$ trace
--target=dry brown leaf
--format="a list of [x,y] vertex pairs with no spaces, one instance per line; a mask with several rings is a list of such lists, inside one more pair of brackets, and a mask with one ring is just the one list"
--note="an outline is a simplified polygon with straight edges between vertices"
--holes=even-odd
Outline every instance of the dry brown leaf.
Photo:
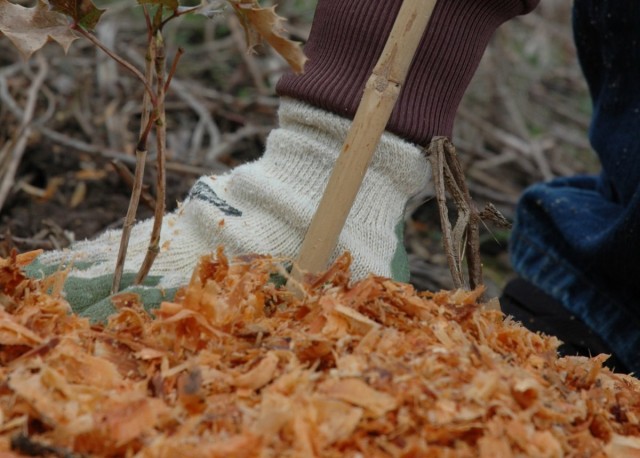
[[251,50],[259,43],[261,39],[266,41],[273,47],[276,52],[282,56],[296,73],[302,73],[307,59],[303,52],[299,43],[291,40],[283,36],[284,29],[283,25],[284,19],[275,13],[275,6],[266,8],[261,8],[256,0],[245,1],[241,0],[228,0],[233,7],[241,22],[244,27],[248,49]]
[[59,12],[65,15],[73,20],[73,23],[78,25],[85,29],[92,30],[95,28],[105,10],[98,9],[94,4],[92,0],[47,0],[51,6],[51,10]]
[[75,208],[82,203],[85,199],[87,191],[87,184],[83,181],[79,181],[76,186],[69,201],[69,208]]
[[53,40],[62,46],[66,53],[71,44],[77,37],[70,29],[68,20],[61,14],[51,11],[44,1],[38,0],[36,6],[29,8],[4,0],[0,0],[0,32],[7,36],[25,58],[29,58],[33,53],[43,47],[48,41]]
[[98,181],[104,179],[108,174],[107,170],[102,169],[98,169],[88,168],[86,169],[82,169],[74,173],[75,179],[85,181]]

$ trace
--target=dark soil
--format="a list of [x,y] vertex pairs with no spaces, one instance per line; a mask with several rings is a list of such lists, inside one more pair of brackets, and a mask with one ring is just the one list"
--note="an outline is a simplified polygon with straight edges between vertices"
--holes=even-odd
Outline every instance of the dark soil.
[[[0,218],[0,256],[7,256],[12,248],[24,251],[40,248],[49,249],[66,247],[71,241],[91,238],[108,228],[120,228],[129,204],[130,189],[119,176],[109,162],[92,159],[80,162],[77,154],[70,154],[54,150],[46,151],[41,143],[36,150],[26,152],[16,178],[16,183],[25,183],[36,188],[46,189],[49,184],[61,179],[61,183],[51,197],[40,198],[22,190],[13,192],[3,208]],[[183,199],[192,183],[194,178],[169,172],[167,179],[167,211],[174,209],[177,201]],[[138,220],[153,216],[153,209],[141,202],[138,211]],[[85,186],[84,196],[76,204],[72,202],[79,186]],[[77,173],[89,170],[96,175],[96,179],[84,180]],[[151,173],[147,173],[147,183],[154,181]]]

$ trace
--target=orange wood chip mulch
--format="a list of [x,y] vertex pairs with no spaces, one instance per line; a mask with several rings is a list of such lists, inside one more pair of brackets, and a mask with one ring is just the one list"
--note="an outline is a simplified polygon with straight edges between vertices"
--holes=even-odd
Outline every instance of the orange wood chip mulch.
[[640,381],[632,376],[613,373],[602,365],[607,356],[558,358],[556,339],[531,333],[520,325],[477,303],[479,292],[416,293],[411,286],[375,276],[349,285],[347,254],[325,274],[304,285],[308,295],[301,301],[272,282],[276,267],[271,259],[256,256],[230,263],[220,254],[203,258],[190,284],[151,316],[144,312],[133,296],[118,296],[119,312],[103,327],[73,315],[60,293],[60,274],[41,282],[25,278],[19,267],[30,260],[28,254],[0,260],[0,457],[35,456],[242,457],[640,457]]

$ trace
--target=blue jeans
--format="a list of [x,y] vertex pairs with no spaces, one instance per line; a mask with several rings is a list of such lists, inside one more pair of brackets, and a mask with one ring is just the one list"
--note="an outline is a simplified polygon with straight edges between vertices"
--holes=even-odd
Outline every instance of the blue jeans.
[[526,191],[520,201],[511,241],[511,256],[514,269],[523,277],[562,303],[565,308],[579,317],[602,338],[631,371],[640,374],[640,187],[625,204],[619,203],[610,193],[605,174],[598,177],[584,176],[558,179],[533,186]]
[[573,25],[578,57],[589,88],[593,103],[593,115],[589,134],[592,145],[602,164],[602,172],[599,176],[564,178],[533,186],[525,192],[519,204],[512,240],[512,262],[515,270],[523,277],[563,304],[565,308],[582,319],[635,374],[640,374],[640,47],[629,44],[640,42],[640,2],[625,0],[574,0]]

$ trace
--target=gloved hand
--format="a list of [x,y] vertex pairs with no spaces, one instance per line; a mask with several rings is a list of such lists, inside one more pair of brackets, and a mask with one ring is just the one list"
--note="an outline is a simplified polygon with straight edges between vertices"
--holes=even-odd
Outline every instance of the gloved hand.
[[[295,259],[307,229],[321,197],[350,125],[349,120],[292,99],[282,99],[279,114],[280,127],[269,134],[264,155],[256,161],[242,165],[222,176],[202,176],[192,188],[183,204],[174,212],[165,216],[161,234],[160,251],[144,285],[131,285],[146,253],[153,220],[138,223],[132,230],[121,289],[125,292],[139,293],[146,308],[154,307],[164,300],[170,300],[180,286],[187,284],[200,257],[215,251],[221,244],[229,257],[250,253],[269,254],[280,258]],[[419,148],[389,133],[384,133],[342,233],[334,258],[346,250],[352,252],[352,278],[359,279],[370,273],[407,281],[409,272],[402,237],[402,224],[407,200],[425,187],[430,174],[428,165]],[[121,234],[120,230],[107,232],[96,239],[77,243],[67,250],[44,253],[26,270],[31,277],[41,277],[73,263],[63,290],[74,311],[95,321],[102,321],[115,311],[109,295]]]

